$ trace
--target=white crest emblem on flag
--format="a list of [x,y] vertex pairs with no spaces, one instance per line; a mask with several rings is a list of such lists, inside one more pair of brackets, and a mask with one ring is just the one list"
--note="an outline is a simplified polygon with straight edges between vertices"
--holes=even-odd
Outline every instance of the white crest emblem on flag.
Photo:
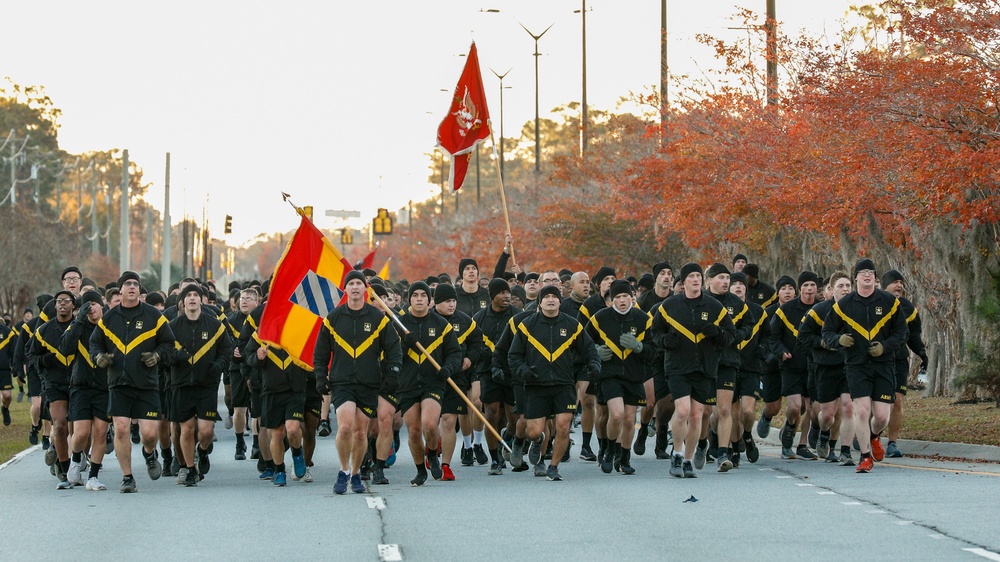
[[466,136],[467,132],[476,129],[481,125],[481,121],[478,117],[478,111],[469,93],[467,85],[464,89],[464,94],[460,103],[458,110],[452,113],[456,118],[459,128],[458,132],[462,137]]

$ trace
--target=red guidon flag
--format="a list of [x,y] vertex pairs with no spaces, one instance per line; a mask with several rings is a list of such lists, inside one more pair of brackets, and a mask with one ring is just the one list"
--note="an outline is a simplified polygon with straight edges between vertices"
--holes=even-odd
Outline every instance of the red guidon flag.
[[490,119],[480,70],[476,46],[474,42],[471,47],[463,70],[455,90],[448,114],[439,126],[437,137],[438,145],[452,157],[450,184],[455,192],[462,187],[469,164],[471,154],[478,144],[490,136]]

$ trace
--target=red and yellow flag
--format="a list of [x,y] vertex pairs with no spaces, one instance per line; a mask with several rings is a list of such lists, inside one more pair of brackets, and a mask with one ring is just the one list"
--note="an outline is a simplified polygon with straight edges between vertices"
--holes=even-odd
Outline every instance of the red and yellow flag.
[[341,300],[344,276],[353,269],[351,265],[308,218],[303,215],[298,229],[293,236],[276,266],[269,293],[257,333],[260,340],[269,343],[279,345],[293,357],[311,367],[313,363],[313,351],[317,335],[324,318]]

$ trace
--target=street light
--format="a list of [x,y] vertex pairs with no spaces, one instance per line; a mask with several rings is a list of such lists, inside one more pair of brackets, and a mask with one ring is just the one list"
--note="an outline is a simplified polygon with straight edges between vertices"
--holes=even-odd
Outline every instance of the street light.
[[491,68],[491,72],[499,79],[500,101],[500,152],[499,156],[500,176],[502,183],[504,176],[504,132],[503,109],[503,90],[512,88],[509,86],[503,86],[503,80],[505,77],[512,69],[509,69],[501,75]]
[[540,125],[539,112],[539,65],[538,58],[540,54],[538,51],[538,41],[555,23],[549,25],[541,34],[535,35],[522,24],[518,22],[521,27],[534,39],[535,45],[535,51],[533,54],[535,58],[535,173],[540,175],[540,148],[539,129]]

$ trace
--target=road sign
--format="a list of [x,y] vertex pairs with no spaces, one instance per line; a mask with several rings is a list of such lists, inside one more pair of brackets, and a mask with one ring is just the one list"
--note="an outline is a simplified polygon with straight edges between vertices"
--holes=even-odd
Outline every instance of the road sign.
[[360,211],[338,210],[331,210],[329,209],[325,211],[325,216],[329,217],[340,218],[360,218],[361,216]]

